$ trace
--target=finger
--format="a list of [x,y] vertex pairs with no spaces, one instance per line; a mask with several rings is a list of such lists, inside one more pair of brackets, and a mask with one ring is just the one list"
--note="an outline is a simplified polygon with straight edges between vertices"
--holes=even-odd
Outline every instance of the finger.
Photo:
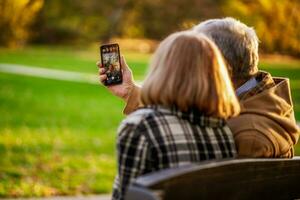
[[99,75],[101,75],[105,74],[106,71],[105,68],[99,68],[98,73],[99,71]]
[[125,58],[122,54],[121,59],[121,65],[123,69],[124,70],[128,70],[128,66],[126,62]]
[[97,61],[96,64],[100,69],[102,66],[101,61]]
[[103,75],[101,75],[99,76],[100,82],[104,82],[107,78],[107,75],[105,74]]

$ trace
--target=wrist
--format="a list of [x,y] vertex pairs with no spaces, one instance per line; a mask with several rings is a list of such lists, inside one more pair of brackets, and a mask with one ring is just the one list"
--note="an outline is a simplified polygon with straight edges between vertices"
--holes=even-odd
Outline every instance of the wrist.
[[131,84],[127,86],[129,87],[126,88],[127,92],[126,91],[125,95],[122,96],[122,99],[127,103],[131,95],[133,90],[134,90],[134,87],[136,87],[134,83]]

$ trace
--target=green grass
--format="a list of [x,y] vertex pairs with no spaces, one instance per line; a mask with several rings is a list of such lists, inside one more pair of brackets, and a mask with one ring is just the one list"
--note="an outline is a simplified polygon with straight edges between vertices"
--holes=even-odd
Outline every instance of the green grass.
[[[107,193],[111,191],[112,184],[116,169],[115,154],[115,138],[118,125],[123,118],[122,111],[124,105],[121,100],[113,96],[102,86],[45,79],[15,75],[0,73],[0,197],[6,197],[63,195],[97,193]],[[30,47],[23,50],[14,50],[0,49],[0,63],[11,63],[91,73],[98,73],[95,63],[98,59],[98,47],[92,47],[84,49],[65,47]],[[263,61],[261,67],[276,76],[286,76],[290,78],[297,119],[300,120],[300,61],[275,63]],[[124,52],[128,63],[131,67],[136,79],[142,80],[144,76],[150,55],[127,52]],[[300,148],[296,148],[296,153],[300,156]]]
[[0,126],[0,196],[35,196],[57,194],[98,193],[109,192],[115,172],[114,142],[117,126],[123,117],[121,113],[124,104],[118,99],[109,95],[107,91],[100,86],[43,79],[4,74],[0,74],[0,111],[1,115]]
[[[67,47],[63,47],[40,46],[36,47],[29,47],[25,49],[17,50],[12,50],[0,48],[0,63],[6,63],[19,64],[33,66],[73,71],[94,73],[97,71],[96,62],[100,59],[98,46],[93,46],[85,48]],[[131,66],[133,72],[136,79],[143,79],[149,59],[150,55],[146,54],[142,54],[131,52],[123,52],[121,48],[121,54],[125,54],[127,63]]]

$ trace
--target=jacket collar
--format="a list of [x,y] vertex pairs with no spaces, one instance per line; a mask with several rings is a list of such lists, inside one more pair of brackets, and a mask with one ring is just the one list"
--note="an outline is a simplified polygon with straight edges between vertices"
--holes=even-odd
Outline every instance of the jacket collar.
[[196,109],[191,109],[185,112],[181,111],[177,108],[176,107],[172,107],[170,108],[165,106],[159,105],[147,105],[149,106],[145,106],[145,108],[149,108],[153,109],[159,113],[166,115],[175,115],[184,120],[186,120],[194,124],[197,124],[204,127],[210,127],[214,128],[218,127],[222,127],[226,124],[225,120],[220,118],[214,117],[206,116],[200,111]]
[[270,73],[264,71],[260,71],[256,74],[255,79],[257,82],[256,86],[251,88],[251,89],[245,92],[238,95],[238,97],[240,100],[244,100],[256,95],[262,92],[275,86],[276,85]]

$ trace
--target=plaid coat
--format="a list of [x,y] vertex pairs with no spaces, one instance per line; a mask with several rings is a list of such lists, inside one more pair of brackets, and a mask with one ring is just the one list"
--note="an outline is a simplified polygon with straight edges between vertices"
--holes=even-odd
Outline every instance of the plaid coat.
[[215,118],[207,117],[196,111],[182,112],[174,108],[170,109],[160,106],[152,106],[140,109],[128,116],[121,124],[119,128],[117,144],[118,164],[118,174],[115,180],[113,192],[113,199],[123,199],[126,191],[128,187],[138,176],[163,169],[193,163],[198,163],[202,161],[214,159],[231,158],[236,156],[236,150],[232,134],[224,120]]

